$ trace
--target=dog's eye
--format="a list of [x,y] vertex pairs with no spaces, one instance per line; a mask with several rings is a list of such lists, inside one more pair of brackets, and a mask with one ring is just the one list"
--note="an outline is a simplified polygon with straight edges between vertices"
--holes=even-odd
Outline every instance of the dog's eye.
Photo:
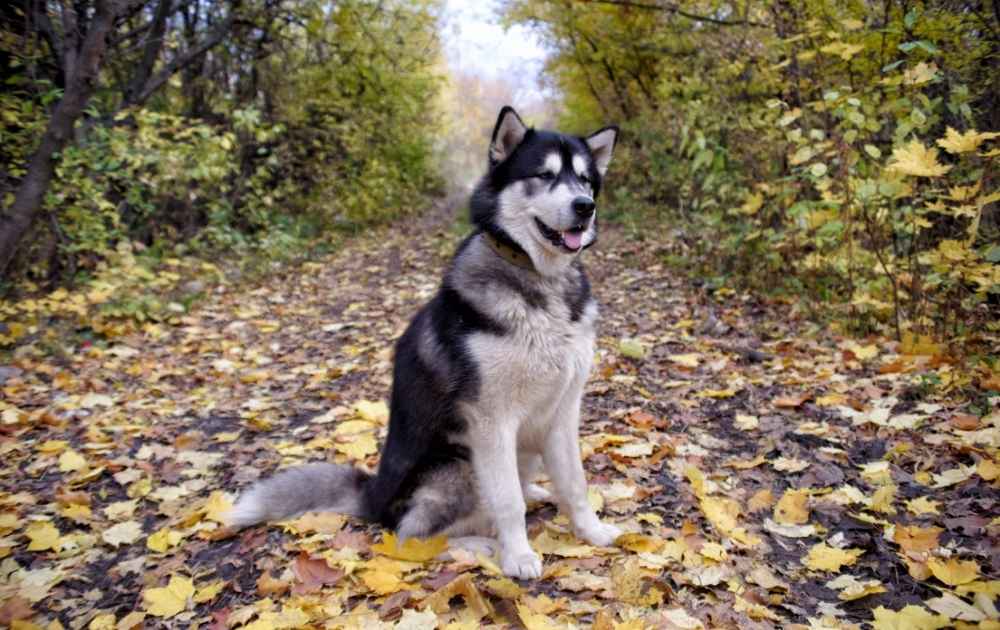
[[580,178],[584,183],[588,185],[592,185],[592,181],[589,176],[585,175],[581,175]]
[[549,181],[554,180],[556,176],[553,172],[549,171],[545,171],[538,174],[535,176],[545,181]]

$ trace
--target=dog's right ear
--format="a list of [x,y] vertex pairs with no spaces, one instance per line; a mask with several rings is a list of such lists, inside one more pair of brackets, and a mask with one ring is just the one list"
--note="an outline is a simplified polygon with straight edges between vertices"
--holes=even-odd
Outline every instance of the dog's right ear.
[[491,168],[508,157],[524,138],[528,129],[514,109],[510,106],[504,106],[500,112],[493,132],[489,150],[489,163]]

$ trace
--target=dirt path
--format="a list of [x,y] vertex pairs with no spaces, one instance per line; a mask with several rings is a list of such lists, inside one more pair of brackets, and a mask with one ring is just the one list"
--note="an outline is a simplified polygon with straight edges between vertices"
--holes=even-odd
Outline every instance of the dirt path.
[[530,514],[531,537],[546,559],[544,579],[516,584],[497,576],[491,562],[462,553],[445,562],[412,563],[371,549],[381,531],[331,515],[231,534],[216,523],[229,494],[281,464],[333,457],[374,467],[390,380],[392,343],[420,303],[432,294],[457,235],[439,221],[424,220],[357,239],[335,255],[255,286],[218,291],[174,325],[150,325],[144,334],[76,351],[67,365],[26,357],[17,364],[24,374],[4,377],[2,508],[0,515],[0,621],[98,628],[127,627],[411,627],[564,627],[569,623],[607,628],[675,627],[786,628],[826,618],[829,629],[866,623],[878,606],[901,613],[882,612],[879,624],[939,614],[974,622],[995,618],[1000,569],[997,478],[1000,416],[994,394],[958,406],[944,397],[957,372],[939,358],[903,355],[889,342],[851,343],[798,321],[792,305],[768,305],[724,290],[711,295],[691,287],[659,262],[668,243],[632,240],[607,228],[598,249],[585,255],[602,311],[599,356],[585,402],[584,451],[595,502],[607,518],[633,532],[618,550],[595,550],[571,538],[551,507],[538,505]]

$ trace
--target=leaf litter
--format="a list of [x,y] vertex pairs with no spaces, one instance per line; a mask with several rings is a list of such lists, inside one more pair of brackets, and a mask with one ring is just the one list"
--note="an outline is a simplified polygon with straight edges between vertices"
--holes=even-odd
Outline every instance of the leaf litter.
[[492,556],[448,548],[445,539],[405,541],[345,516],[319,513],[235,533],[221,524],[239,489],[281,466],[326,459],[374,469],[387,426],[392,344],[418,306],[432,295],[452,240],[430,219],[355,239],[331,257],[251,286],[219,287],[198,309],[106,343],[77,345],[56,358],[23,347],[10,362],[21,372],[2,384],[3,477],[0,512],[0,624],[21,628],[120,628],[196,626],[215,628],[567,628],[999,628],[1000,418],[996,388],[997,374],[966,374],[959,359],[930,344],[848,339],[810,325],[797,308],[727,289],[711,291],[686,283],[657,259],[662,244],[630,240],[611,228],[599,249],[585,255],[603,312],[595,368],[587,388],[581,444],[595,508],[627,531],[614,549],[596,549],[576,539],[552,506],[537,503],[528,510],[529,536],[545,562],[541,580],[516,582],[503,576]]

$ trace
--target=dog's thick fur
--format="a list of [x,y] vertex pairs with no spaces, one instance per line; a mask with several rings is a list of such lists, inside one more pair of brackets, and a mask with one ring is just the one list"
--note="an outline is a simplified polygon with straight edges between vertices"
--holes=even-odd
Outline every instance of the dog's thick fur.
[[585,138],[527,128],[513,109],[505,106],[497,120],[489,150],[489,169],[473,194],[469,209],[476,229],[460,246],[435,297],[418,312],[396,346],[388,435],[376,476],[335,464],[314,464],[290,469],[255,485],[240,498],[229,518],[237,527],[289,517],[308,510],[332,510],[379,522],[398,531],[399,537],[454,536],[495,536],[499,541],[501,566],[508,575],[531,579],[541,575],[541,560],[528,544],[525,521],[526,501],[548,499],[548,492],[531,482],[543,469],[551,480],[556,503],[567,514],[577,534],[591,544],[609,546],[621,532],[617,527],[600,522],[589,505],[578,441],[581,397],[593,358],[597,309],[577,254],[594,243],[597,232],[595,201],[617,137],[617,127],[607,127]]

